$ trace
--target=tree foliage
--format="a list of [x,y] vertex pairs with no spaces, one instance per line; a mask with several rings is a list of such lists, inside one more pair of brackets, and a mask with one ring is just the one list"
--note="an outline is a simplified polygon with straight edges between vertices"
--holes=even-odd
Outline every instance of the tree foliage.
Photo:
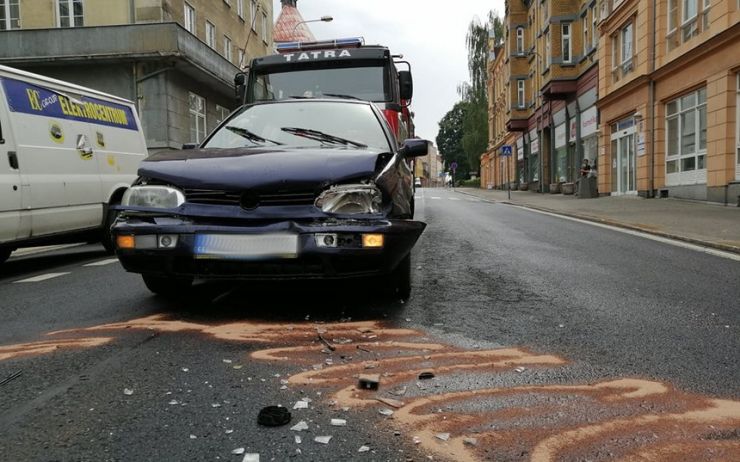
[[445,114],[439,123],[439,130],[435,142],[448,168],[453,162],[457,162],[458,166],[457,171],[458,175],[467,175],[469,168],[468,161],[463,146],[463,126],[467,103],[463,101],[460,101],[454,105],[452,109]]

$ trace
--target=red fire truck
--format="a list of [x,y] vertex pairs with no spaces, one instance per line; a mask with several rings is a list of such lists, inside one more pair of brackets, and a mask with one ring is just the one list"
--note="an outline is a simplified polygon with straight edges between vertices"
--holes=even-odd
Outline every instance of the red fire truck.
[[[278,54],[255,58],[251,63],[247,73],[236,74],[235,82],[241,101],[246,104],[259,101],[295,98],[313,98],[332,97],[358,99],[375,102],[382,111],[399,141],[414,137],[413,114],[409,108],[413,91],[413,85],[410,64],[400,56],[392,55],[387,47],[376,45],[365,45],[362,38],[345,39],[313,42],[295,42],[279,44],[277,48]],[[406,66],[406,70],[397,70],[398,65]]]

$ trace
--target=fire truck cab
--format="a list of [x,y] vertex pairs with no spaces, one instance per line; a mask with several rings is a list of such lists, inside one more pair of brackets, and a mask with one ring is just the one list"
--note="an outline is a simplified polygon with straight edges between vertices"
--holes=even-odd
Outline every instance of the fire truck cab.
[[[391,54],[387,47],[376,45],[364,45],[362,38],[312,42],[295,42],[279,44],[277,48],[278,54],[255,58],[251,63],[247,74],[241,73],[236,75],[235,82],[241,102],[247,104],[260,101],[296,98],[322,98],[331,97],[357,99],[374,102],[383,112],[399,142],[414,137],[413,116],[409,109],[413,91],[413,85],[410,64]],[[398,71],[397,65],[404,65],[408,69]]]

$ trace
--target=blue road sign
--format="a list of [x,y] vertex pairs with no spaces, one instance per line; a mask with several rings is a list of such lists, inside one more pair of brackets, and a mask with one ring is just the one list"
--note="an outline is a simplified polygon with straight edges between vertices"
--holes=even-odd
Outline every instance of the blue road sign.
[[508,157],[512,155],[512,146],[510,145],[503,145],[501,148],[501,156]]
[[450,166],[450,167],[453,172],[457,169],[458,165],[457,162],[455,162],[453,161]]

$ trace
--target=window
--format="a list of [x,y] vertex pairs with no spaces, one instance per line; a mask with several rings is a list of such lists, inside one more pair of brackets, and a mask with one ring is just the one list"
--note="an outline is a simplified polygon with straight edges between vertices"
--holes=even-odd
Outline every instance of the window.
[[592,22],[591,38],[592,40],[592,48],[597,48],[599,39],[598,24],[599,19],[598,10],[595,3],[590,7]]
[[702,30],[707,30],[709,27],[709,14],[711,6],[711,1],[709,0],[703,0],[702,15]]
[[190,33],[195,34],[196,32],[196,15],[195,10],[190,4],[186,3],[184,5],[184,25],[185,29],[189,31]]
[[221,106],[217,104],[216,107],[216,125],[220,125],[223,121],[227,119],[231,111],[228,109]]
[[676,28],[678,23],[678,4],[679,0],[668,0],[668,10],[667,27],[669,33],[674,32]]
[[698,13],[697,9],[698,5],[697,4],[698,0],[682,0],[683,4],[682,13],[682,25],[696,18]]
[[517,107],[521,109],[526,106],[525,95],[525,80],[521,79],[517,79]]
[[545,67],[547,70],[550,66],[552,61],[551,50],[551,38],[549,29],[546,33],[545,40]]
[[238,17],[241,19],[244,19],[244,0],[236,0],[237,10]]
[[227,36],[224,36],[224,56],[227,60],[231,62],[232,60],[232,43],[231,39]]
[[215,25],[208,21],[206,21],[205,33],[206,35],[206,42],[208,46],[215,49],[216,45],[216,40],[215,38],[216,34],[216,30]]
[[581,19],[583,35],[583,56],[585,57],[588,53],[589,48],[590,44],[589,39],[589,20],[588,13],[587,11]]
[[516,32],[516,50],[517,54],[523,54],[524,52],[524,28],[522,27],[517,27]]
[[80,27],[84,26],[83,4],[83,0],[57,0],[58,23],[58,27],[64,28],[75,27]]
[[711,0],[668,0],[667,5],[667,41],[668,51],[672,50],[696,36],[701,32],[709,27],[711,7]]
[[252,30],[256,30],[256,22],[257,4],[256,0],[250,0],[250,17]]
[[237,63],[240,68],[245,64],[245,54],[244,50],[240,48],[238,51],[238,63]]
[[267,43],[268,41],[268,32],[269,34],[268,21],[267,15],[264,11],[262,14],[262,37],[264,42]]
[[562,63],[570,63],[572,55],[571,44],[571,27],[570,23],[562,23],[561,26],[561,37]]
[[190,130],[190,142],[195,143],[199,143],[205,138],[206,132],[206,127],[205,98],[189,92],[189,108]]
[[633,54],[634,50],[633,43],[633,24],[630,22],[620,30],[621,52],[621,63],[622,75],[625,75],[633,69]]
[[705,165],[707,134],[706,105],[706,87],[676,99],[666,104],[666,173],[671,174],[706,169]]
[[0,0],[0,30],[20,29],[20,19],[19,0]]

